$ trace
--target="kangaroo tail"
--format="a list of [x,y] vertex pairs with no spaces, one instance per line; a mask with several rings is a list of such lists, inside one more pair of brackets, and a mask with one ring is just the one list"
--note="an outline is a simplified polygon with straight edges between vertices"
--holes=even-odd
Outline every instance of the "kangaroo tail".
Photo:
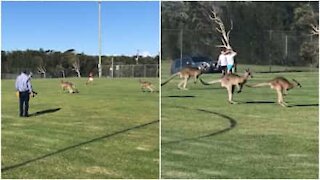
[[268,82],[263,82],[265,83],[260,83],[252,85],[248,85],[246,84],[247,87],[257,87],[270,86],[270,83]]
[[204,85],[211,85],[212,84],[221,82],[221,79],[217,80],[215,80],[208,82],[203,81],[201,78],[199,78],[201,83]]
[[179,71],[178,73],[176,73],[169,77],[170,78],[165,81],[166,82],[161,83],[161,87],[162,86],[166,84],[171,80],[178,75],[179,75]]
[[292,79],[296,84],[296,86],[300,86],[298,87],[302,88],[302,86],[297,80],[293,79]]

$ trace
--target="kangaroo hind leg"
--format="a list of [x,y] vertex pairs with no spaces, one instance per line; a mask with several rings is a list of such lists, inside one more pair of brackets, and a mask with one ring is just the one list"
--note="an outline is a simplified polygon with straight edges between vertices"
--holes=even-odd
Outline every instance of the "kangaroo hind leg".
[[184,90],[188,90],[186,87],[189,77],[185,77],[183,82],[184,84],[183,83],[183,88]]
[[183,89],[182,86],[184,82],[184,80],[181,80],[178,85],[179,90],[180,89]]
[[242,92],[243,84],[236,84],[238,92],[237,90],[237,93],[241,93]]
[[276,92],[277,90],[278,100],[278,104],[284,107],[287,107],[287,105],[284,101],[283,99],[283,95],[281,89],[277,89]]
[[233,99],[233,95],[234,89],[235,87],[232,85],[228,86],[227,85],[228,99],[229,103],[233,104],[237,104],[238,103],[232,100]]

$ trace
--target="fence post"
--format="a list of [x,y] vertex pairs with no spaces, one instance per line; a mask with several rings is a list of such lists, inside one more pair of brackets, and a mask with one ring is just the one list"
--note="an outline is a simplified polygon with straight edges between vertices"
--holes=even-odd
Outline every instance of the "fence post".
[[285,49],[284,62],[286,66],[288,63],[287,61],[288,57],[287,59],[288,55],[288,36],[286,33],[285,38]]
[[114,58],[112,56],[111,61],[111,66],[112,74],[111,75],[113,79],[114,77]]
[[288,52],[288,36],[286,33],[285,38],[285,58],[287,58]]
[[146,65],[144,65],[144,77],[146,77]]
[[[269,52],[269,72],[271,72],[271,60],[272,54],[270,53],[270,49]],[[269,35],[270,45],[272,41],[272,30],[269,30]]]
[[134,75],[134,65],[131,65],[132,71],[132,77],[136,77]]
[[182,63],[183,49],[183,29],[181,29],[180,34],[180,69],[182,69]]
[[156,67],[157,68],[155,72],[156,72],[155,77],[158,77],[159,71],[159,64],[157,64]]

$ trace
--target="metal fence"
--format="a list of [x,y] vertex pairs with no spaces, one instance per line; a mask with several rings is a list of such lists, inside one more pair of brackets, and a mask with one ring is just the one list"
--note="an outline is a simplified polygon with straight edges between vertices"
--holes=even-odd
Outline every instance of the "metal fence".
[[103,71],[103,76],[106,76],[111,78],[130,77],[158,77],[159,75],[159,65],[157,64],[139,64],[135,65],[106,65],[102,67]]
[[[138,77],[159,77],[159,65],[157,64],[138,64],[134,65],[103,65],[102,68],[102,76],[105,77],[111,78]],[[1,73],[1,78],[4,79],[15,79],[21,70],[17,69],[16,74],[12,73]],[[48,73],[46,74],[46,78],[63,78],[61,71],[59,71],[52,73]],[[65,73],[65,77],[77,77],[77,75],[74,71],[70,70],[66,70]],[[40,74],[33,72],[33,78],[41,78],[44,77]],[[82,74],[82,77],[87,77],[87,75]],[[95,75],[98,76],[98,74]]]
[[[319,67],[319,40],[318,36],[314,36],[307,34],[299,34],[298,32],[286,31],[276,31],[270,30],[268,31],[264,31],[253,34],[249,32],[230,32],[230,38],[231,44],[234,50],[238,52],[236,59],[239,64],[277,65],[286,66],[306,66]],[[211,30],[195,30],[163,29],[162,32],[162,59],[178,59],[184,56],[206,56],[216,60],[220,53],[220,49],[215,46],[221,45],[220,35],[219,35]]]

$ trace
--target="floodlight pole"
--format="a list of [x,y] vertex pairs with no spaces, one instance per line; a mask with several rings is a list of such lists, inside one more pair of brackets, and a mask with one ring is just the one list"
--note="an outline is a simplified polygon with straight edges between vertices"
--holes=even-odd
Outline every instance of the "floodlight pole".
[[99,54],[99,61],[98,68],[99,74],[99,78],[101,78],[102,74],[101,59],[101,1],[99,1],[98,4],[98,29],[99,33],[98,31],[98,38]]
[[136,60],[135,58],[136,61],[136,64],[138,64],[139,58],[139,50],[137,50]]

